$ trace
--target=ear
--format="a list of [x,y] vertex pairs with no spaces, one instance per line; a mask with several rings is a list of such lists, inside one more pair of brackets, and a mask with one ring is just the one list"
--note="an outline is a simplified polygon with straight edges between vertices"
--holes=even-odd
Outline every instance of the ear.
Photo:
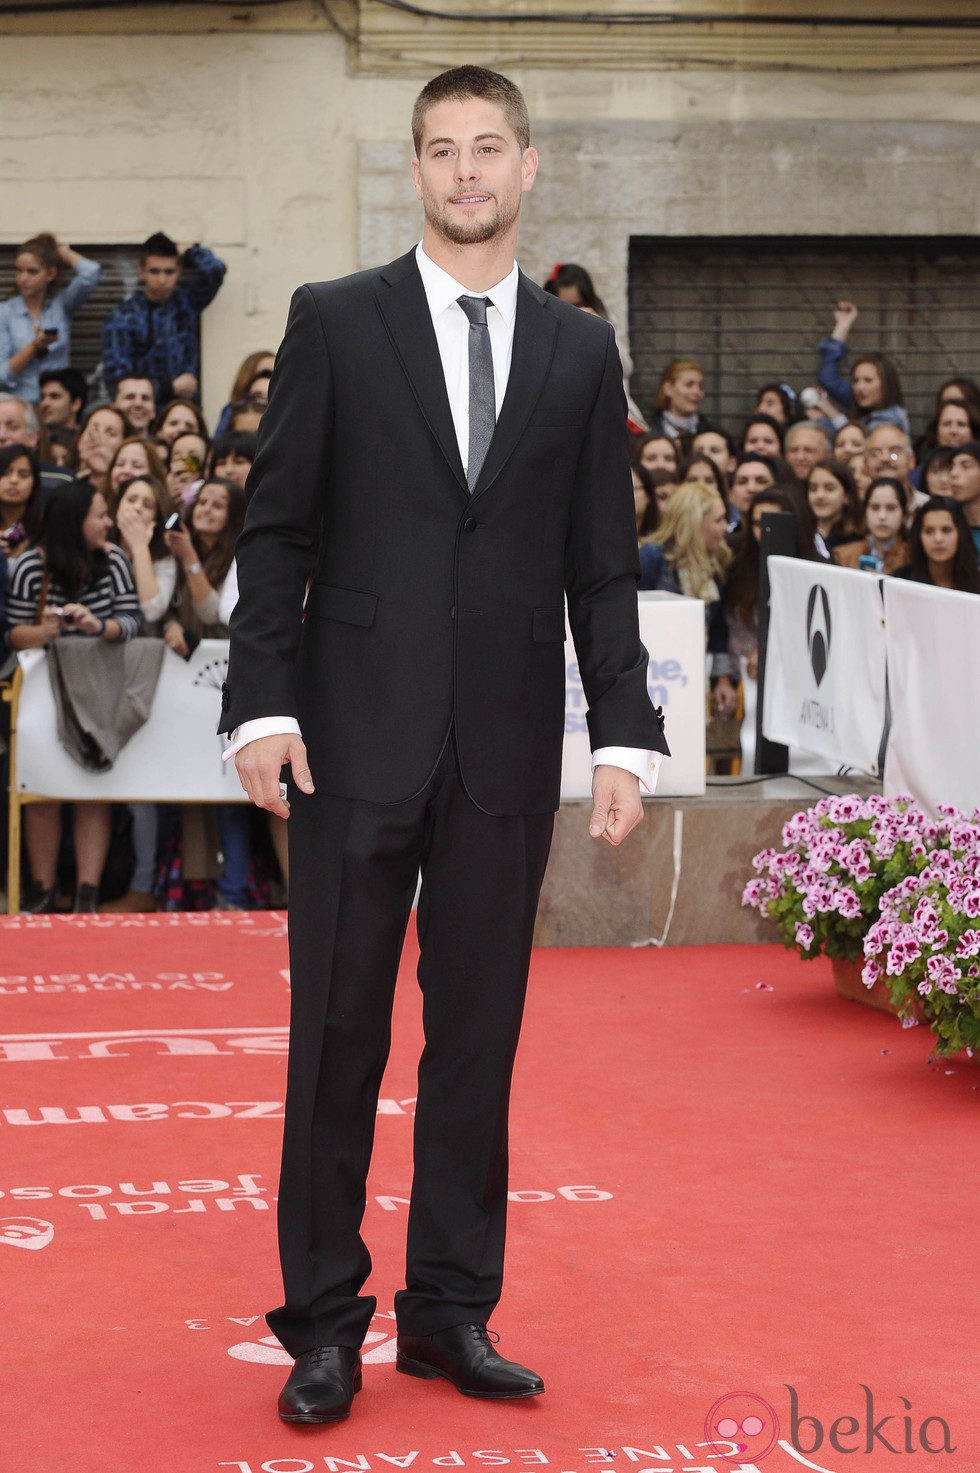
[[411,167],[414,185],[417,198],[421,200],[422,196],[421,171],[418,158],[413,158]]
[[537,151],[530,147],[523,151],[521,168],[522,172],[522,192],[527,192],[533,187],[539,163]]

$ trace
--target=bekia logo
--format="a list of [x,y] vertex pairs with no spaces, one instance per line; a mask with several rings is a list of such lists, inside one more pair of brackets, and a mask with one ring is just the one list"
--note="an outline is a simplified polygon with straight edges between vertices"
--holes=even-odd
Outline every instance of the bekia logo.
[[705,1438],[713,1450],[713,1455],[730,1462],[736,1458],[740,1461],[747,1457],[759,1459],[766,1456],[778,1442],[780,1429],[778,1417],[770,1402],[748,1391],[726,1394],[714,1403],[707,1415],[704,1428]]
[[29,1217],[10,1217],[0,1219],[0,1243],[36,1251],[45,1248],[52,1242],[54,1235],[54,1225],[47,1221]]
[[831,618],[828,594],[822,585],[814,585],[810,590],[807,606],[806,631],[810,662],[816,684],[819,688],[828,666],[831,642]]

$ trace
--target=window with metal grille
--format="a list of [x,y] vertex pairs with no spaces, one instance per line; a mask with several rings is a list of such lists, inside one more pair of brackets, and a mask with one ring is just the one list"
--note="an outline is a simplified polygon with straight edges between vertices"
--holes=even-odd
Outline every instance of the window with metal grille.
[[[94,390],[98,391],[102,381],[97,371],[101,360],[101,328],[106,317],[119,303],[139,288],[139,245],[89,245],[72,242],[73,247],[84,256],[98,261],[102,267],[102,274],[92,293],[73,316],[71,336],[71,363],[85,375]],[[14,270],[16,247],[2,247],[0,251],[0,301],[15,293]],[[186,283],[195,274],[184,268],[181,280]],[[70,278],[71,273],[63,268],[63,281]]]
[[848,364],[861,352],[883,352],[895,361],[914,432],[921,433],[932,415],[937,387],[953,375],[980,378],[980,242],[971,237],[833,237],[634,238],[630,244],[629,276],[630,345],[634,362],[633,395],[646,413],[667,362],[689,356],[704,365],[707,392],[702,412],[731,432],[737,432],[755,406],[758,387],[769,381],[786,381],[796,390],[817,382],[818,340],[832,330],[834,303],[839,299],[853,300],[861,312],[850,333]]

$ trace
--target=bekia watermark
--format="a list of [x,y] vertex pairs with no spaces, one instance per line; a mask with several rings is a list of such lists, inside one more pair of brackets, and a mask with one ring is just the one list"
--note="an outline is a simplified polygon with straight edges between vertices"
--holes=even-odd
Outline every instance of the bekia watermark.
[[897,1397],[905,1412],[877,1415],[872,1388],[862,1383],[863,1403],[857,1414],[849,1413],[827,1420],[801,1411],[798,1393],[794,1387],[787,1384],[790,1400],[789,1439],[795,1450],[806,1455],[815,1453],[825,1446],[840,1454],[868,1454],[874,1451],[884,1451],[898,1455],[918,1453],[938,1454],[955,1452],[949,1425],[942,1416],[913,1414],[912,1403],[904,1396]]
[[[883,1411],[869,1386],[860,1382],[861,1400],[845,1413],[818,1416],[811,1409],[802,1410],[799,1392],[790,1383],[783,1383],[789,1395],[788,1417],[781,1423],[775,1407],[764,1398],[750,1392],[730,1393],[716,1400],[707,1414],[704,1426],[705,1436],[719,1458],[732,1464],[748,1457],[757,1463],[778,1446],[802,1466],[823,1473],[837,1473],[842,1466],[835,1457],[887,1452],[896,1456],[950,1454],[956,1451],[948,1421],[940,1415],[918,1413],[905,1395],[896,1397],[902,1409]],[[836,1467],[810,1461],[818,1453],[833,1460]]]

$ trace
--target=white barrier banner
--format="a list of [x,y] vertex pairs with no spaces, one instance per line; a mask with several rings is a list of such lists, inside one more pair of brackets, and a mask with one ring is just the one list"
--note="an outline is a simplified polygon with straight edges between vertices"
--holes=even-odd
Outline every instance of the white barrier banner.
[[166,649],[149,719],[122,750],[112,768],[104,773],[89,772],[76,763],[58,742],[56,713],[44,651],[24,651],[19,658],[23,673],[17,720],[17,791],[57,798],[156,801],[246,801],[233,763],[223,763],[220,756],[228,743],[215,733],[220,710],[220,689],[228,667],[228,641],[202,640],[188,662]]
[[785,557],[772,557],[768,562],[771,590],[769,638],[766,657],[763,730],[769,740],[802,749],[826,760],[828,773],[845,766],[877,776],[886,714],[886,662],[884,616],[879,578],[865,573]]
[[934,809],[939,802],[949,802],[968,812],[980,806],[980,763],[977,756],[980,721],[980,596],[889,578],[885,580],[885,611],[888,633],[891,728],[884,772],[884,794],[911,792],[925,808]]
[[[705,793],[705,632],[704,605],[698,600],[660,592],[639,593],[640,637],[649,654],[648,688],[654,704],[663,708],[666,727],[665,735],[672,754],[661,765],[656,791],[659,796],[699,795]],[[585,798],[591,796],[591,756],[586,721],[586,703],[572,640],[566,636],[566,709],[561,798]]]
[[[215,734],[228,658],[228,641],[202,641],[187,663],[167,649],[149,720],[129,741],[108,773],[92,773],[78,766],[57,740],[56,714],[43,650],[20,655],[23,677],[18,713],[17,790],[55,798],[148,801],[246,801],[233,764],[220,761],[227,742]],[[639,595],[640,635],[650,654],[648,685],[653,702],[663,708],[673,755],[662,766],[656,792],[662,795],[699,794],[705,791],[705,674],[703,605],[695,600],[657,593]],[[586,706],[573,645],[566,639],[566,714],[561,797],[588,797],[591,793],[591,758],[585,716]]]

